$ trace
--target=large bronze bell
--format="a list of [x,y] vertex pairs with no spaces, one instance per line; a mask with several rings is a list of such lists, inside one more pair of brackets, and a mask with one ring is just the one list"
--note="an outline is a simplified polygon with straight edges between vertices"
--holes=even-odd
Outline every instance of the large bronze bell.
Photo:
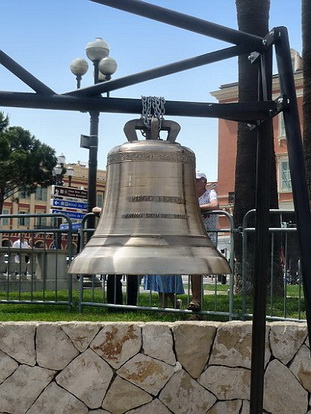
[[191,150],[174,142],[181,126],[175,122],[163,120],[161,130],[168,130],[168,139],[164,141],[158,138],[158,121],[152,123],[146,140],[137,140],[136,129],[145,129],[141,120],[132,120],[125,125],[124,129],[129,141],[112,149],[108,155],[106,193],[100,219],[95,232],[83,250],[70,265],[69,272],[76,274],[133,274],[137,275],[154,274],[162,275],[181,274],[223,274],[230,273],[230,268],[226,260],[213,245],[205,232],[195,191],[195,156]]

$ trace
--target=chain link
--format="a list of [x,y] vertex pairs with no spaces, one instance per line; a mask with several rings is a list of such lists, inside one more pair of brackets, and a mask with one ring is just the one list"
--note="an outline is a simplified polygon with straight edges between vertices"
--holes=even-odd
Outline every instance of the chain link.
[[[142,96],[142,115],[141,117],[145,126],[149,129],[151,128],[151,121],[152,117],[154,117],[158,120],[159,124],[159,131],[161,130],[161,126],[162,122],[165,112],[165,99],[162,97],[150,97]],[[146,135],[143,131],[142,132],[143,135]]]

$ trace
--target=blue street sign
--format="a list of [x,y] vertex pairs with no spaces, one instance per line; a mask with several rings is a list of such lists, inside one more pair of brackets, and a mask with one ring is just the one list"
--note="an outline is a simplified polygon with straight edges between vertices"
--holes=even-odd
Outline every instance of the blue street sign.
[[66,187],[54,185],[52,187],[52,196],[58,197],[58,196],[62,197],[66,197],[83,199],[87,200],[87,191],[83,189],[84,190],[71,187]]
[[51,205],[57,207],[64,207],[77,209],[82,210],[86,210],[87,212],[87,203],[83,202],[67,201],[68,200],[59,199],[55,199],[55,198],[51,200]]
[[[72,223],[72,229],[75,230],[79,230],[81,227],[81,223]],[[65,230],[69,229],[69,225],[67,224],[61,224],[60,227],[60,229],[65,229],[63,230],[67,229]]]
[[83,218],[85,215],[85,213],[83,213],[68,211],[52,209],[52,214],[59,213],[63,213],[67,215],[69,217],[75,219],[83,219]]

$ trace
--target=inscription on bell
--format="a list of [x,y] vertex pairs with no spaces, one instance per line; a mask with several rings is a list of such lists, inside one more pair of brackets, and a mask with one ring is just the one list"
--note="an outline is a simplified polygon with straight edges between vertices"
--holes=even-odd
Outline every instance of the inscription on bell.
[[162,202],[167,203],[184,204],[184,200],[182,197],[176,196],[172,196],[152,195],[135,195],[129,197],[129,201],[132,202]]
[[188,217],[189,216],[185,214],[181,214],[161,213],[127,213],[123,215],[122,214],[122,218],[139,218],[137,219],[144,218],[150,218],[173,219],[179,219],[186,220]]

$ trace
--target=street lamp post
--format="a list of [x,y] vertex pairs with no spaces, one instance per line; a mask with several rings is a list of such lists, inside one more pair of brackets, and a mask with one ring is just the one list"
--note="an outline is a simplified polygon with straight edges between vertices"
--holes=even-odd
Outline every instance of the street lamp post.
[[[54,183],[59,186],[63,186],[64,184],[64,176],[67,172],[67,170],[65,166],[66,161],[66,157],[62,154],[57,158],[57,164],[53,169]],[[55,241],[54,239],[55,246],[57,249],[61,249],[61,244],[62,234],[58,231],[55,236]],[[57,228],[59,229],[62,222],[62,218],[57,218],[56,220]]]
[[72,178],[74,175],[74,169],[72,167],[68,167],[66,173],[66,174],[68,177],[68,187],[71,187],[72,182]]
[[65,165],[66,161],[66,157],[62,154],[57,158],[57,165],[53,168],[53,172],[54,180],[55,184],[58,185],[62,186],[63,184],[63,179],[66,172],[67,171]]
[[[97,172],[98,139],[99,115],[99,111],[89,111],[90,117],[90,136],[81,135],[81,139],[80,146],[89,149],[88,180],[88,211],[91,212],[92,208],[96,206],[96,194]],[[86,46],[86,56],[93,62],[94,70],[94,84],[111,79],[111,75],[117,70],[117,64],[115,60],[108,56],[110,51],[107,43],[101,38],[96,38],[94,42],[89,42]],[[78,58],[73,60],[70,66],[71,71],[76,77],[78,90],[80,88],[82,76],[88,71],[88,64],[86,60],[82,58]]]
[[68,176],[68,186],[70,187],[72,182],[72,178],[74,175],[74,168],[72,167],[66,167],[66,158],[62,153],[57,159],[57,164],[53,169],[54,184],[61,186],[65,185],[64,184],[64,175]]

